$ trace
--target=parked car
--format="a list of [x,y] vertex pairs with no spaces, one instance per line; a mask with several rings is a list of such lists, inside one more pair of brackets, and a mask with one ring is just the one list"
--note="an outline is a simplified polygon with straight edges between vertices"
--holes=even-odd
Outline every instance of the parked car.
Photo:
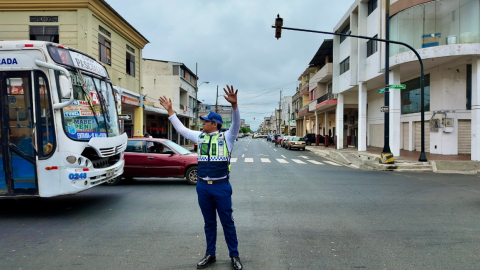
[[287,144],[286,148],[290,150],[294,148],[296,148],[300,150],[305,150],[306,144],[305,139],[302,137],[294,137],[285,144]]
[[280,146],[285,148],[286,144],[293,136],[285,136],[281,142]]
[[306,145],[311,145],[316,143],[316,134],[312,133],[308,133],[310,134],[305,134],[303,137],[306,143]]
[[[196,154],[171,141],[166,139],[144,138],[132,138],[127,140],[127,147],[124,155],[125,163],[123,178],[127,180],[131,180],[136,177],[147,178],[185,178],[187,183],[195,186],[197,182],[197,169],[198,163]],[[119,184],[121,177],[119,177],[109,185],[115,185]]]

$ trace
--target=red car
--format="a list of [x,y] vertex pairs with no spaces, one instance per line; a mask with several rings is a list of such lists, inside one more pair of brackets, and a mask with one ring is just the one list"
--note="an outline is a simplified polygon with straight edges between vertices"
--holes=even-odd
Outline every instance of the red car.
[[[176,178],[185,178],[188,184],[196,185],[197,181],[197,167],[198,163],[196,154],[167,139],[143,138],[130,138],[127,143],[127,147],[124,155],[125,163],[124,172],[122,176],[127,180],[131,180],[135,177],[146,178],[165,178],[169,177]],[[121,181],[120,177],[106,184],[108,185],[116,185]]]

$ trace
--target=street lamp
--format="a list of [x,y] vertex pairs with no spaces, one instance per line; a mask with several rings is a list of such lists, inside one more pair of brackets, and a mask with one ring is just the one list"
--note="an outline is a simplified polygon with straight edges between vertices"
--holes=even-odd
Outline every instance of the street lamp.
[[201,85],[205,83],[205,84],[209,84],[209,82],[205,81],[203,82],[199,85],[196,88],[195,106],[195,130],[199,129],[198,128],[198,89]]

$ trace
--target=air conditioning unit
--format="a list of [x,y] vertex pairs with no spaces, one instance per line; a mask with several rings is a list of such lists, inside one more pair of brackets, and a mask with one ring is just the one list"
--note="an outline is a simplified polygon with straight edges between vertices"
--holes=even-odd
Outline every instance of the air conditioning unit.
[[447,127],[453,127],[454,125],[454,119],[452,118],[444,118],[444,126]]
[[110,66],[111,62],[111,58],[107,58],[107,64],[109,64]]
[[455,35],[450,35],[446,37],[446,44],[449,45],[453,44],[457,44],[457,36]]

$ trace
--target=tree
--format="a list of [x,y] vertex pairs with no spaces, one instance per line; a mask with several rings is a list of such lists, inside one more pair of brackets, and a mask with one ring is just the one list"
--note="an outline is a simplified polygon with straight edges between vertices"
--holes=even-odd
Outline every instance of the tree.
[[250,133],[251,131],[249,127],[243,127],[240,129],[240,133]]

